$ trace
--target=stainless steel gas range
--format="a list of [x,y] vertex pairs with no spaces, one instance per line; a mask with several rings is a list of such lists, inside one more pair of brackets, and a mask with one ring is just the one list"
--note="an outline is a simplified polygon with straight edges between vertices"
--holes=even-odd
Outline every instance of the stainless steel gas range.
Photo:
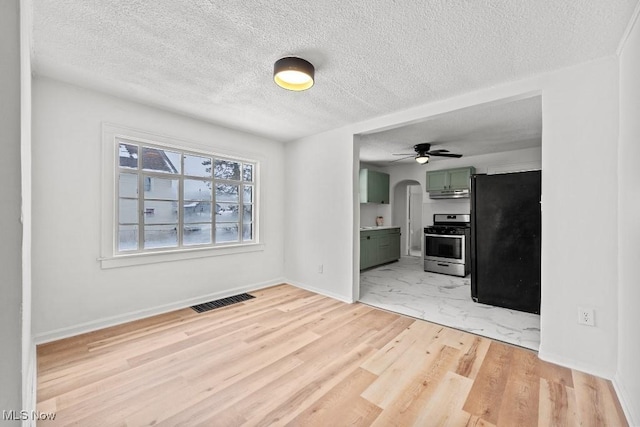
[[434,214],[434,226],[424,227],[425,239],[424,264],[424,271],[446,274],[463,277],[470,273],[470,214]]

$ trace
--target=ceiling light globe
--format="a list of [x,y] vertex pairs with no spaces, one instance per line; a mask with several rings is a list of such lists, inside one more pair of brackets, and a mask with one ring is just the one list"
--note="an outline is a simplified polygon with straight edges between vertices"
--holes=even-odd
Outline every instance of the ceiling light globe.
[[315,71],[313,65],[307,61],[303,59],[295,57],[284,57],[274,63],[274,79],[275,83],[282,88],[294,91],[302,91],[308,89],[314,85],[314,75]]
[[417,163],[421,164],[425,164],[428,163],[429,159],[429,156],[423,155],[417,155],[415,159]]

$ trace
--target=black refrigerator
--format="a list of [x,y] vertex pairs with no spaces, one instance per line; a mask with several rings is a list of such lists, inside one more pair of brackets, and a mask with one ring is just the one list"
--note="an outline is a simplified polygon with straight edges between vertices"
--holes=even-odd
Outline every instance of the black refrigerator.
[[490,175],[478,174],[471,177],[471,292],[473,300],[477,302],[526,312],[540,314],[541,254],[541,171],[529,171],[525,172]]

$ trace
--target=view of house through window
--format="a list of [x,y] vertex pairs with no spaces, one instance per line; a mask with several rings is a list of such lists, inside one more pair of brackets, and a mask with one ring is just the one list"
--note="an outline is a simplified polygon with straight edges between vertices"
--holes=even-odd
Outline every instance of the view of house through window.
[[170,249],[228,245],[234,243],[251,243],[255,241],[255,162],[197,153],[127,140],[119,139],[117,143],[118,152],[117,221],[117,252],[122,253],[151,251]]

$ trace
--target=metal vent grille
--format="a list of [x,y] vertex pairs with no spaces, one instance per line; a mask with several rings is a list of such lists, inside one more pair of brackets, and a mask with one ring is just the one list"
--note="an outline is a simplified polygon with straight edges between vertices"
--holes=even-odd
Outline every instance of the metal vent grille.
[[223,307],[255,298],[255,297],[247,293],[241,294],[216,300],[192,306],[191,308],[197,312],[200,313],[212,310],[218,308]]

